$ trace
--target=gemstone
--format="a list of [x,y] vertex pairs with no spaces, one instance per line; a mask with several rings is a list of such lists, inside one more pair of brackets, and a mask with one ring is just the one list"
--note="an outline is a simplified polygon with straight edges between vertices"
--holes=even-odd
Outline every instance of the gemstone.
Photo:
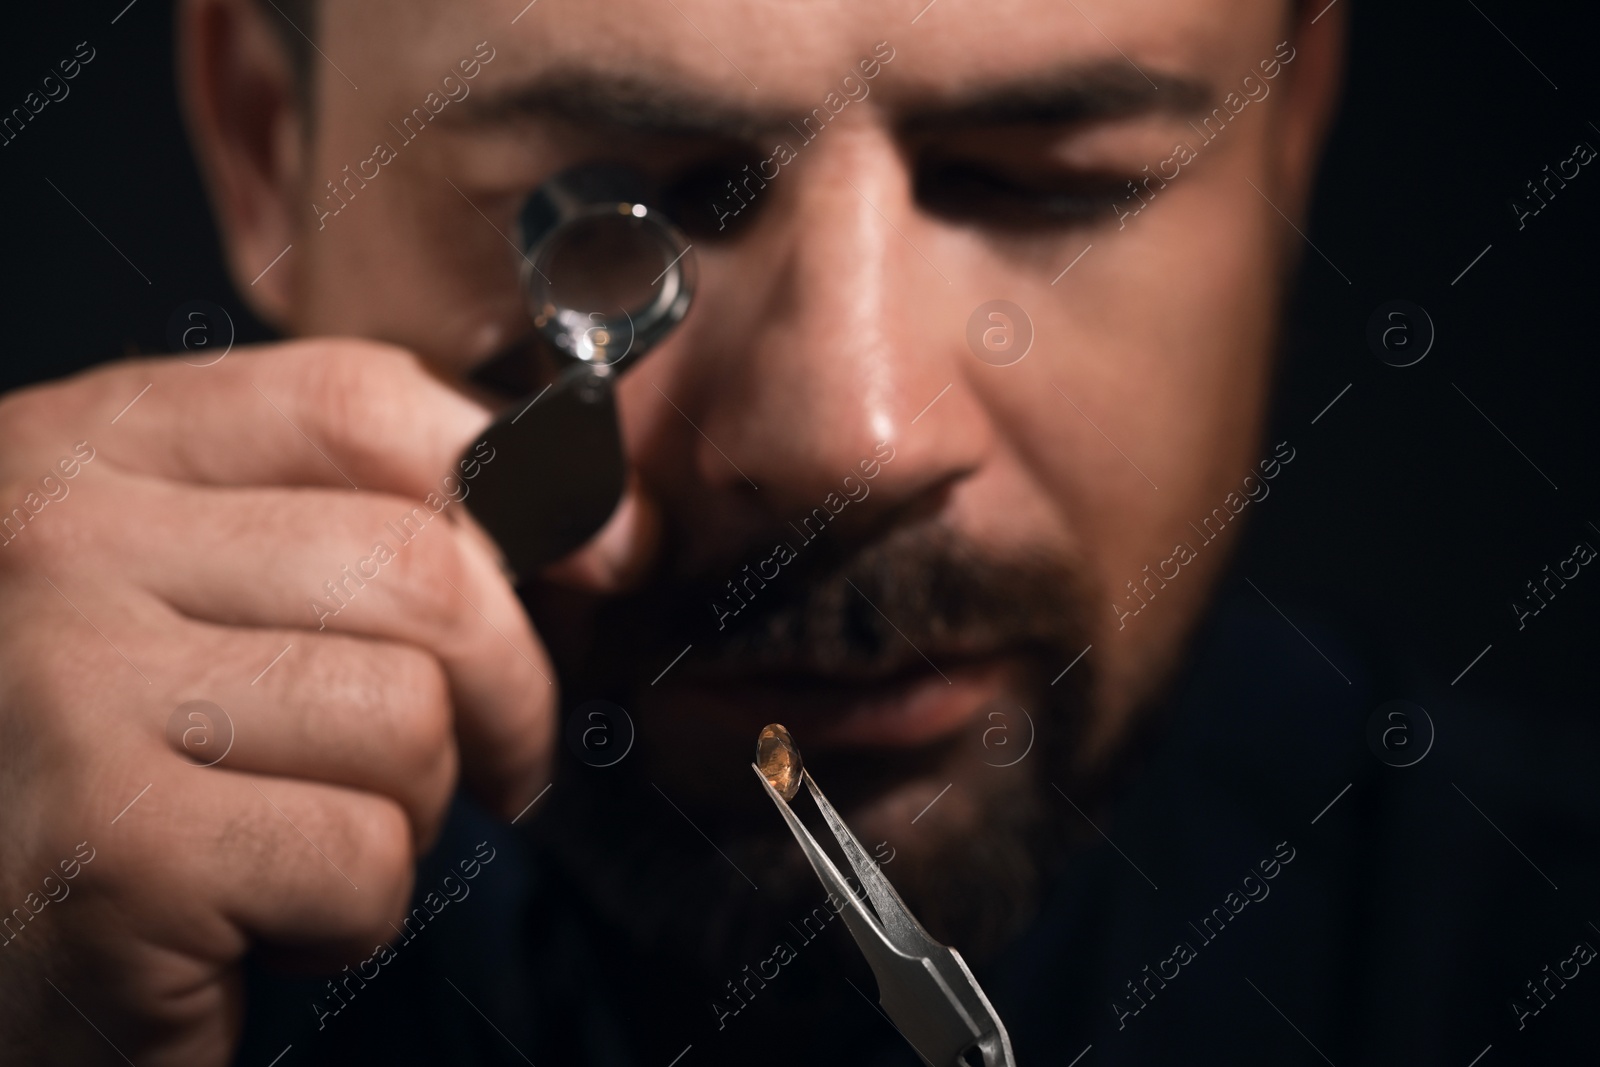
[[774,723],[764,727],[758,736],[756,762],[759,769],[773,788],[787,800],[792,800],[799,790],[802,773],[802,760],[789,732],[783,725]]

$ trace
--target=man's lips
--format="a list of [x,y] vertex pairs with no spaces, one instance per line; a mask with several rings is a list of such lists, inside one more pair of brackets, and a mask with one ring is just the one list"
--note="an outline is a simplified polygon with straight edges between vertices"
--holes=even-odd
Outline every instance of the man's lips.
[[669,686],[652,703],[660,702],[669,716],[715,733],[730,733],[753,740],[761,726],[772,721],[787,725],[804,751],[864,747],[913,748],[950,737],[970,725],[992,699],[1014,689],[1019,665],[1015,657],[992,655],[940,662],[940,667],[901,672],[891,678],[849,680],[811,674],[743,674],[720,677],[706,673],[688,674]]

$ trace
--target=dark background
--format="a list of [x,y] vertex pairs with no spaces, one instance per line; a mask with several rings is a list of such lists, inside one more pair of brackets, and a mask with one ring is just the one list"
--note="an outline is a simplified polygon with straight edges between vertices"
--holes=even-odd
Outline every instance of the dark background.
[[[1600,547],[1595,467],[1592,237],[1600,208],[1600,160],[1587,167],[1520,233],[1509,201],[1582,140],[1600,149],[1593,36],[1575,11],[1490,0],[1354,5],[1348,97],[1324,169],[1306,253],[1276,421],[1298,456],[1250,514],[1253,524],[1240,571],[1298,622],[1327,621],[1385,640],[1404,657],[1446,682],[1493,645],[1457,686],[1538,719],[1586,711],[1596,691],[1593,615],[1600,579],[1587,569],[1520,633],[1509,602],[1545,566],[1566,559],[1579,539]],[[231,291],[174,103],[169,4],[158,0],[18,6],[7,12],[0,110],[12,108],[85,39],[98,51],[63,101],[50,104],[0,155],[4,210],[4,345],[0,388],[8,389],[135,351],[164,352],[169,320],[183,303],[199,297],[227,307],[246,342],[266,336]],[[1416,366],[1395,369],[1376,358],[1364,335],[1374,310],[1394,298],[1422,304],[1438,331],[1432,351]],[[1352,388],[1314,424],[1310,423],[1347,384]]]
[[[1247,668],[1265,640],[1227,667],[1240,685],[1225,713],[1176,740],[1209,779],[1157,774],[1153,809],[1187,819],[1202,847],[1187,853],[1128,824],[1123,841],[1134,854],[1167,857],[1156,869],[1173,915],[1138,910],[1143,889],[1112,855],[1099,858],[1129,881],[1113,886],[1125,929],[1177,929],[1184,909],[1235,875],[1232,852],[1253,850],[1259,824],[1298,815],[1288,834],[1309,840],[1301,876],[1325,869],[1328,885],[1364,862],[1394,880],[1372,879],[1380,911],[1259,928],[1275,950],[1281,929],[1320,931],[1328,944],[1394,941],[1392,982],[1371,984],[1394,1010],[1357,1005],[1382,1047],[1450,984],[1481,1009],[1481,1023],[1450,1030],[1451,1061],[1464,1064],[1489,1035],[1517,1061],[1505,1000],[1588,915],[1594,880],[1593,823],[1583,799],[1594,752],[1600,566],[1590,565],[1520,632],[1509,602],[1582,539],[1600,549],[1600,504],[1596,497],[1593,232],[1600,213],[1600,159],[1588,165],[1521,232],[1509,202],[1583,140],[1600,150],[1593,27],[1570,9],[1473,0],[1339,4],[1354,18],[1348,92],[1322,175],[1293,313],[1272,441],[1289,440],[1298,454],[1257,505],[1237,570],[1307,631],[1322,624],[1387,647],[1435,682],[1371,695],[1420,697],[1435,708],[1440,737],[1477,739],[1406,774],[1384,777],[1335,710],[1343,689],[1330,675],[1326,697],[1287,709]],[[231,290],[174,104],[169,2],[97,0],[88,4],[20,5],[7,12],[0,66],[0,115],[8,112],[85,39],[98,51],[63,101],[50,104],[0,155],[4,234],[2,391],[133,352],[165,352],[173,312],[195,298],[225,306],[246,342],[267,337]],[[1424,306],[1438,333],[1428,357],[1408,368],[1385,365],[1367,344],[1367,325],[1379,306],[1400,298]],[[1389,842],[1404,858],[1373,858],[1337,836],[1384,804],[1412,818]],[[1455,793],[1501,820],[1494,828],[1545,860],[1566,889],[1555,896],[1495,840]],[[1361,784],[1315,832],[1300,823],[1334,794],[1346,768]],[[1569,1008],[1533,1031],[1555,1049],[1590,1018]],[[1333,1008],[1310,999],[1284,1008],[1314,1035],[1330,1032]],[[1173,999],[1140,1038],[1188,1042]],[[268,1063],[286,1041],[272,1019],[247,1047],[251,1063]],[[1046,987],[1048,1016],[1065,1003],[1107,1019],[1099,1000]],[[1408,922],[1425,936],[1471,931],[1457,953],[1399,936]],[[493,1008],[493,986],[467,986],[505,1026],[522,1017],[514,997]],[[450,959],[444,971],[501,977],[481,960]],[[284,995],[284,1017],[306,1021],[307,990]],[[454,952],[472,938],[439,936],[415,951]],[[1216,800],[1217,782],[1272,801]],[[1131,975],[1144,955],[1083,973]],[[1474,718],[1462,706],[1494,706],[1511,720]],[[1396,1044],[1386,1062],[1424,1062]],[[1352,644],[1328,644],[1334,659],[1357,656]],[[1280,630],[1315,673],[1322,665]],[[425,1000],[414,1015],[433,1018],[440,1002]],[[1237,944],[1243,960],[1274,958]],[[394,999],[362,1002],[393,1012]]]

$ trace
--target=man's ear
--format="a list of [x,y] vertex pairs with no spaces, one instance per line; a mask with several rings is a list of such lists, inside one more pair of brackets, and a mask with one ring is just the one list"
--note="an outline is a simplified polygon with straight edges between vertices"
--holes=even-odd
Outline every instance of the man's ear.
[[177,11],[178,90],[192,144],[205,181],[235,287],[258,317],[281,327],[288,321],[294,284],[294,256],[286,257],[263,276],[262,271],[295,240],[302,212],[292,210],[302,198],[305,123],[291,60],[283,41],[256,0],[183,0]]
[[1295,206],[1290,215],[1302,218],[1308,205],[1312,184],[1328,129],[1337,110],[1344,77],[1346,37],[1345,5],[1327,3],[1323,0],[1312,0],[1294,5],[1298,9],[1286,47],[1294,49],[1294,61],[1284,66],[1288,90],[1278,142],[1279,186],[1287,200]]

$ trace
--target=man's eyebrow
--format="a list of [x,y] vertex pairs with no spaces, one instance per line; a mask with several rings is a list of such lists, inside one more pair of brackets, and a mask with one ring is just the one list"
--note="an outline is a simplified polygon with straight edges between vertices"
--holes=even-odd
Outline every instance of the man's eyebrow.
[[750,140],[784,125],[791,113],[751,108],[688,87],[670,78],[649,78],[632,74],[611,74],[583,68],[549,70],[524,83],[489,93],[477,94],[462,103],[476,121],[487,122],[529,119],[562,122],[577,126],[626,133]]
[[907,108],[897,125],[906,132],[936,132],[947,129],[1028,124],[1061,125],[1150,114],[1186,115],[1202,110],[1212,101],[1212,88],[1201,80],[1154,71],[1140,72],[1121,64],[1109,63],[1101,65],[1074,65],[996,85],[981,86]]
[[[579,127],[642,135],[689,136],[753,142],[811,114],[808,108],[752,107],[682,85],[669,77],[603,73],[586,67],[549,70],[522,84],[474,95],[462,105],[475,121],[490,122],[529,119],[564,122]],[[1013,124],[1063,124],[1152,113],[1185,114],[1200,110],[1211,98],[1210,86],[1194,79],[1155,72],[1151,79],[1122,65],[1073,65],[1021,79],[928,98],[913,90],[909,100],[903,84],[894,125],[905,132],[935,132],[942,129]]]

